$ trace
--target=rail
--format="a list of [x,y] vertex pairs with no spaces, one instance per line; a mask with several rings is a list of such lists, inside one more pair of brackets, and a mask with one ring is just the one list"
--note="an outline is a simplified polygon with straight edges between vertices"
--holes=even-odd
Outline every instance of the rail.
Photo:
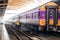
[[15,33],[11,27],[9,27],[9,28],[14,35],[15,35],[18,40],[21,40],[19,36]]
[[[16,29],[18,28],[13,27],[10,25],[9,24],[10,28],[9,26],[10,30],[13,30],[11,28],[15,29],[16,30],[20,33],[28,38],[30,39],[28,40],[34,40],[32,38],[20,30]],[[16,34],[14,34],[18,39],[19,40],[19,38],[15,32],[12,32]]]
[[12,27],[10,24],[11,28],[12,28],[16,29],[16,30],[25,36],[31,40],[34,40],[32,38],[20,30],[17,29],[18,28]]

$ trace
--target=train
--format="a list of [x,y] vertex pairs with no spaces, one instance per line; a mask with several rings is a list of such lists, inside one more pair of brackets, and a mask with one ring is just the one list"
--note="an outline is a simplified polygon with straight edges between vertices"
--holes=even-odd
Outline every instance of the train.
[[20,22],[26,25],[27,27],[40,30],[41,31],[51,31],[60,32],[60,3],[59,5],[57,1],[51,1],[43,5],[36,9],[26,12],[26,14],[22,15],[21,14],[20,21]]

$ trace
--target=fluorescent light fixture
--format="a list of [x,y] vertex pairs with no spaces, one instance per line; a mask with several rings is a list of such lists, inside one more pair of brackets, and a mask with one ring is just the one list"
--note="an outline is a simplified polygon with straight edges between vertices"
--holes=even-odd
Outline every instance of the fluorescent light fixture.
[[6,9],[5,14],[14,13],[18,13],[14,10],[7,10]]

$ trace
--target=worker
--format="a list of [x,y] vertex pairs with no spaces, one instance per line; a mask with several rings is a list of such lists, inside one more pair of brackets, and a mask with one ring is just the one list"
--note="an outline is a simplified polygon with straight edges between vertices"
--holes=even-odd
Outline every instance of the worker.
[[15,27],[19,29],[20,27],[20,21],[18,20],[16,21],[15,22]]

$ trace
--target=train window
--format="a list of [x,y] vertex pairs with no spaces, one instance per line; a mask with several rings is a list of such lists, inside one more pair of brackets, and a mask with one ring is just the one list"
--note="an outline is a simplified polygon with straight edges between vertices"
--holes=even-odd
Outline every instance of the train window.
[[40,11],[38,11],[38,19],[40,19]]
[[22,19],[22,16],[19,17]]
[[33,19],[38,19],[38,12],[34,12],[32,15]]
[[28,14],[26,14],[26,18],[29,18]]
[[38,12],[36,12],[36,19],[38,19]]
[[51,8],[49,10],[50,15],[48,16],[52,17],[53,17],[53,16],[55,12],[55,10]]
[[30,18],[29,13],[28,15],[27,13],[26,18]]
[[36,17],[36,13],[33,13],[33,19],[37,18]]
[[32,19],[32,12],[30,15],[30,19]]
[[32,20],[33,18],[33,12],[32,14]]
[[25,19],[27,17],[24,15],[20,17],[23,19]]

